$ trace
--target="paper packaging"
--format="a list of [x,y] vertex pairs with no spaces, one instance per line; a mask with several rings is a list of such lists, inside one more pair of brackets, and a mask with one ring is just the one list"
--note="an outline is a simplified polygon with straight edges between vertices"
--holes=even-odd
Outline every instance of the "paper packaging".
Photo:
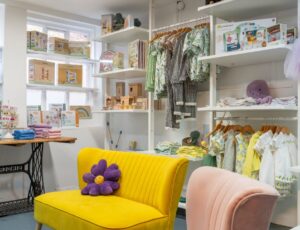
[[54,85],[55,65],[54,63],[38,60],[30,60],[29,63],[29,83],[42,84],[49,84]]
[[51,52],[62,54],[69,54],[69,41],[67,39],[63,39],[55,37],[50,37],[48,43],[48,51]]
[[113,69],[115,70],[124,69],[124,54],[119,52],[115,52],[115,54],[113,58]]
[[33,125],[43,124],[42,123],[42,115],[41,111],[28,111],[27,114],[27,124],[28,126]]
[[61,85],[73,86],[82,87],[82,67],[83,66],[79,65],[60,64],[59,63],[58,69],[59,67],[58,78],[58,84]]
[[90,58],[90,43],[88,42],[80,42],[70,41],[69,44],[69,54],[72,56],[77,56],[86,58]]
[[287,44],[287,25],[285,24],[278,24],[267,28],[267,36],[268,46],[284,45]]
[[36,31],[28,31],[27,34],[27,48],[32,50],[39,51],[47,52],[48,36],[47,34]]
[[276,24],[276,18],[270,18],[268,19],[254,20],[248,21],[234,22],[218,24],[216,26],[216,41],[215,50],[216,54],[224,53],[232,51],[235,51],[255,48],[264,47],[265,45],[266,39],[264,30],[268,27],[272,26]]
[[287,44],[293,44],[295,40],[297,37],[297,28],[291,28],[287,30]]
[[126,96],[125,95],[125,83],[123,82],[117,82],[116,85],[116,97]]
[[68,128],[75,127],[79,127],[79,116],[77,112],[75,111],[62,111],[61,116],[61,127]]
[[101,27],[102,35],[104,35],[112,32],[112,25],[113,15],[111,14],[107,15],[102,15],[101,18]]
[[138,83],[132,83],[134,84],[129,84],[129,96],[136,97],[141,97],[142,95],[142,84]]

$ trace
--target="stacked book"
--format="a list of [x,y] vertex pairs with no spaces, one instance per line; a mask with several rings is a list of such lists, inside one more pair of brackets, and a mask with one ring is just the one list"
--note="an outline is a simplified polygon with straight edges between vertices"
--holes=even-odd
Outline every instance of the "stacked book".
[[147,54],[148,42],[146,41],[140,40],[136,40],[128,44],[129,48],[128,53],[129,67],[130,68],[134,68],[145,69],[146,67],[147,59],[146,61]]

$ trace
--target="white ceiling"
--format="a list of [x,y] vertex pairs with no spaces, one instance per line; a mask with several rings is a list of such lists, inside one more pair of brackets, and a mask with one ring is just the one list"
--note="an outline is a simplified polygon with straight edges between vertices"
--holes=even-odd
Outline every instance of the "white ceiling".
[[148,11],[148,0],[16,0],[16,1],[23,3],[50,9],[52,10],[56,10],[74,14],[91,18],[97,19],[101,19],[101,14],[110,13],[115,13],[120,12],[124,15],[130,14],[136,17],[140,17],[145,15]]

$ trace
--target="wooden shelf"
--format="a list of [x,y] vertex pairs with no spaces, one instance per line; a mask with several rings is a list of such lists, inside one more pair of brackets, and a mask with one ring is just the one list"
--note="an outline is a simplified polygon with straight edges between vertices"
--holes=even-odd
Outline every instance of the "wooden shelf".
[[27,50],[27,56],[31,58],[46,59],[61,61],[67,61],[71,62],[84,63],[95,64],[99,62],[98,60],[90,59],[83,57],[67,55],[54,53],[46,52],[41,51]]
[[148,113],[148,110],[100,110],[96,111],[96,110],[92,112],[97,113],[109,113],[107,114],[112,113],[141,113],[145,114]]
[[261,48],[243,51],[228,52],[228,53],[221,54],[209,56],[201,58],[201,60],[205,62],[222,66],[227,67],[234,67],[238,66],[258,64],[280,61],[284,60],[287,54],[291,47],[284,45],[280,46],[278,46]]
[[224,0],[214,4],[202,6],[198,8],[198,12],[203,16],[212,15],[219,18],[230,21],[237,20],[242,20],[252,18],[254,18],[258,16],[265,15],[279,11],[290,9],[297,8],[297,0]]
[[105,72],[94,75],[94,77],[104,78],[111,79],[115,79],[122,80],[137,78],[141,78],[146,76],[146,70],[144,69],[129,68],[127,69],[123,69],[109,72]]
[[200,112],[228,112],[241,111],[239,112],[246,111],[295,111],[295,113],[298,109],[297,106],[264,106],[260,105],[262,106],[248,106],[230,107],[202,107],[197,109],[199,113]]
[[131,27],[124,29],[108,34],[104,35],[99,38],[96,38],[96,41],[108,43],[122,44],[131,42],[138,39],[143,40],[148,40],[149,38],[149,33],[148,29],[146,29],[138,27]]

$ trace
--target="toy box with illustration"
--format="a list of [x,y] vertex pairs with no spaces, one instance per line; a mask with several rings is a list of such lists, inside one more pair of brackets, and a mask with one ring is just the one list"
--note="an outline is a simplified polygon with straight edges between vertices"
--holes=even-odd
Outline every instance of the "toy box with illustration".
[[36,31],[28,31],[27,34],[27,48],[32,50],[39,51],[47,52],[48,39],[48,35],[47,34]]
[[82,73],[83,75],[82,65],[75,65],[63,64],[59,64],[58,79],[58,84],[61,85],[73,86],[82,87]]
[[55,72],[55,63],[39,60],[35,60],[33,59],[29,61],[29,65],[28,72],[29,83],[36,84],[49,84],[53,85],[54,84]]
[[266,30],[267,28],[276,24],[276,18],[271,18],[267,19],[264,19],[248,21],[235,22],[219,24],[216,25],[216,54],[218,54],[232,51],[245,50],[255,48],[263,47],[267,46],[267,41]]
[[278,24],[267,28],[267,34],[268,44],[269,46],[278,45],[283,45],[287,44],[287,25],[285,24]]
[[294,28],[291,28],[287,30],[287,44],[293,44],[295,40],[297,37],[297,30],[294,26]]

